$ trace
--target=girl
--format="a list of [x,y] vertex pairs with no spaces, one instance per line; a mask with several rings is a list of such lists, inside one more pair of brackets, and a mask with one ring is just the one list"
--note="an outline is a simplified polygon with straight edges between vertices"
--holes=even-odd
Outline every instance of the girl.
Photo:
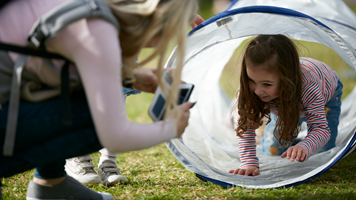
[[[81,19],[63,28],[44,45],[47,51],[61,55],[73,63],[71,73],[79,75],[83,86],[83,91],[72,93],[71,98],[72,125],[64,126],[62,122],[62,111],[59,97],[55,97],[34,103],[24,100],[20,101],[14,153],[11,157],[0,156],[0,179],[31,169],[36,168],[34,179],[30,182],[27,192],[27,199],[112,199],[111,195],[100,194],[90,190],[66,175],[64,169],[65,159],[90,153],[105,147],[112,153],[144,149],[176,137],[180,137],[188,123],[190,102],[177,106],[176,103],[185,46],[184,45],[188,27],[196,18],[195,14],[198,8],[198,0],[105,0],[98,3],[105,3],[114,15],[120,25],[119,30],[105,20],[97,18],[89,18]],[[162,61],[170,40],[177,37],[177,66],[174,75],[174,82],[167,100],[173,105],[172,110],[168,109],[165,121],[149,124],[137,124],[129,122],[126,116],[122,91],[122,77],[129,77],[133,80],[132,85],[137,90],[153,93],[160,82],[160,78],[163,73]],[[1,42],[25,46],[27,42],[27,36],[36,20],[46,13],[69,0],[20,0],[12,1],[0,10],[0,28],[0,38]],[[48,78],[47,67],[41,58],[30,56],[25,65],[25,69],[31,72],[42,80],[44,85],[60,88],[60,76]],[[139,68],[135,61],[141,49],[152,46],[156,49],[148,58],[139,64],[143,65],[159,55],[158,69]],[[3,145],[9,104],[2,102],[0,113],[0,141]],[[83,0],[83,4],[90,6],[96,5],[90,0]],[[18,54],[14,53],[8,53],[12,60],[17,60]]]
[[[269,123],[271,119],[270,113],[278,116],[273,134],[279,145],[287,147],[286,151],[273,154],[281,154],[281,158],[286,158],[292,161],[305,161],[324,146],[329,149],[335,146],[335,142],[339,120],[342,90],[342,85],[336,73],[324,63],[310,58],[300,58],[295,45],[292,40],[283,35],[259,35],[248,43],[243,56],[240,80],[240,89],[238,93],[238,100],[234,108],[238,110],[239,117],[236,130],[238,138],[241,163],[240,168],[228,172],[240,175],[259,175],[259,164],[256,156],[255,131],[262,123],[262,118],[266,117]],[[300,130],[300,117],[307,119],[308,134],[303,140],[291,147]],[[271,147],[271,151],[278,151]]]

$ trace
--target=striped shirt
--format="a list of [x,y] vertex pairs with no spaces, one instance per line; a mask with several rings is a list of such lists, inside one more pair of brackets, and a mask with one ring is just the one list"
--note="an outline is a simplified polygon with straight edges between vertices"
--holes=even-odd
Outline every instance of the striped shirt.
[[[303,82],[301,109],[300,116],[307,118],[308,133],[306,137],[300,142],[296,146],[304,147],[307,151],[306,160],[315,153],[329,141],[331,135],[325,112],[325,105],[331,98],[335,92],[336,88],[337,88],[338,78],[335,72],[328,66],[324,63],[310,58],[300,58],[301,69],[303,74],[302,78]],[[241,163],[240,168],[250,167],[252,166],[259,167],[258,160],[256,153],[256,135],[254,129],[249,129],[244,133],[242,138],[238,137],[240,159]],[[274,99],[268,103],[272,113],[278,115],[279,99]]]

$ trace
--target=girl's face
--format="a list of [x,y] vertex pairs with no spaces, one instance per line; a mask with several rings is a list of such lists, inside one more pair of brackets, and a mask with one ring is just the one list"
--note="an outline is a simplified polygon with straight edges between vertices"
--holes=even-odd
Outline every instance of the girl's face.
[[268,102],[272,100],[277,98],[279,95],[278,87],[279,89],[280,80],[276,73],[270,72],[266,70],[269,66],[268,67],[266,63],[260,65],[254,66],[252,65],[248,62],[246,62],[246,69],[247,75],[249,79],[249,89],[255,93],[263,102]]

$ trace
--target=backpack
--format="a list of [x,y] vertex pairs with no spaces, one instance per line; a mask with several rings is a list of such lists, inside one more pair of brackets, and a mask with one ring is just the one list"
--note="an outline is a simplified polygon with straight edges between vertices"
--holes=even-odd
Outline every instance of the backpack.
[[5,5],[11,1],[12,0],[2,0],[0,3],[0,9],[5,6]]
[[[24,47],[8,44],[0,42],[0,109],[2,104],[9,102],[9,110],[7,120],[5,136],[3,148],[3,154],[6,156],[12,156],[13,154],[17,123],[20,94],[20,89],[26,81],[31,81],[41,85],[41,82],[37,76],[23,69],[28,55],[42,57],[49,68],[54,68],[49,61],[52,59],[57,59],[66,60],[60,73],[61,79],[61,100],[63,111],[63,123],[67,125],[71,124],[69,93],[69,60],[60,55],[47,52],[45,48],[46,42],[64,28],[71,23],[84,18],[102,18],[115,26],[119,31],[119,25],[117,20],[106,3],[101,0],[73,0],[64,3],[51,10],[36,21],[29,34],[28,40],[28,44]],[[18,59],[13,63],[8,54],[9,51],[19,53]],[[0,8],[2,7],[12,0],[1,1]]]

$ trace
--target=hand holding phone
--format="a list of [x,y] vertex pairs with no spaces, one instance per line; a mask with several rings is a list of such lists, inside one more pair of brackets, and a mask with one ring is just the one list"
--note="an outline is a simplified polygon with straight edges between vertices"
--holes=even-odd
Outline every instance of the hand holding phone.
[[[165,111],[166,98],[167,98],[160,87],[158,87],[155,92],[155,94],[148,111],[149,115],[152,119],[154,121],[159,121],[163,119]],[[180,85],[178,101],[177,104],[179,105],[189,100],[189,98],[194,88],[194,84],[192,84],[185,83]],[[169,86],[173,83],[173,80],[169,72],[165,71],[162,78],[163,83]]]
[[188,122],[190,115],[190,110],[192,106],[192,103],[190,102],[186,102],[180,105],[179,104],[179,108],[181,112],[180,117],[181,118],[177,119],[177,127],[176,138],[182,137],[181,136],[185,131],[186,127],[188,126]]

